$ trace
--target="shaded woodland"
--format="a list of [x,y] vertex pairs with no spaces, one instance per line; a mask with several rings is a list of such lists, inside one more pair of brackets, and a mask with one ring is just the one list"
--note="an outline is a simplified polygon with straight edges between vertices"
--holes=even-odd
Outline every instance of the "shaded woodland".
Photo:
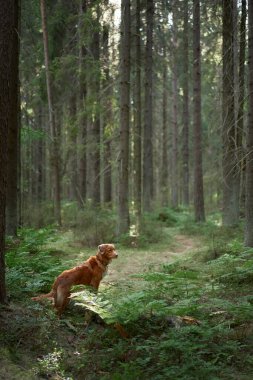
[[[18,39],[11,50],[13,73],[9,64],[13,85],[10,97],[16,110],[10,126],[7,177],[6,219],[7,233],[15,235],[18,226],[40,227],[51,223],[64,224],[66,209],[76,207],[76,211],[90,207],[98,210],[110,208],[116,217],[115,236],[128,233],[131,226],[140,226],[141,216],[161,207],[191,207],[197,222],[204,221],[206,213],[221,211],[223,225],[236,226],[245,215],[245,201],[249,202],[246,175],[251,172],[247,163],[251,147],[247,139],[247,129],[250,124],[250,56],[250,28],[246,29],[246,2],[200,2],[175,1],[122,2],[120,14],[119,3],[92,1],[55,2],[55,3],[23,1],[16,20]],[[19,66],[17,59],[20,50]]]
[[[183,333],[174,331],[158,352],[147,346],[141,346],[140,351],[152,352],[150,362],[157,361],[164,369],[168,339],[174,339],[171,350],[180,352],[170,363],[170,369],[157,375],[157,368],[150,366],[150,374],[141,360],[127,367],[139,350],[133,345],[133,353],[121,342],[126,365],[115,367],[114,377],[98,366],[86,379],[168,379],[204,378],[232,378],[228,368],[224,367],[216,340],[218,332],[210,318],[214,316],[224,328],[229,317],[236,327],[247,324],[247,335],[226,341],[225,330],[222,342],[227,362],[237,349],[243,350],[244,339],[253,339],[249,316],[252,306],[248,288],[252,278],[253,218],[253,3],[245,0],[103,0],[39,0],[0,0],[0,304],[4,305],[23,296],[20,292],[23,287],[28,295],[47,289],[54,276],[64,267],[60,239],[66,237],[67,247],[86,248],[89,252],[102,243],[115,243],[124,252],[126,263],[132,249],[138,257],[152,251],[158,260],[151,265],[164,265],[161,273],[142,274],[141,279],[149,284],[142,295],[135,293],[131,296],[136,312],[131,314],[128,300],[118,305],[114,322],[121,322],[136,337],[135,323],[145,326],[140,339],[145,339],[145,327],[154,346],[152,322],[162,330],[171,320],[162,318],[169,312],[177,317],[194,316],[192,328],[182,319],[189,329],[200,329],[200,342],[207,344],[209,331],[215,354],[203,353],[189,332],[192,346],[183,351],[176,344],[177,338],[184,345]],[[185,264],[166,264],[158,253],[171,247],[174,253],[183,236],[185,246],[182,252],[199,248],[199,257],[192,256]],[[185,364],[192,354],[195,342],[197,355],[197,370]],[[127,295],[122,286],[118,292],[109,291],[109,302]],[[244,284],[241,293],[237,306],[232,305],[236,285]],[[83,372],[64,368],[67,374],[74,373],[75,379],[83,379]],[[242,370],[238,359],[233,370],[236,378]],[[245,374],[246,379],[252,367],[247,355]],[[171,369],[182,360],[182,372]],[[43,253],[49,262],[39,265],[37,260],[43,260]],[[27,278],[28,272],[34,276],[34,286]],[[226,301],[215,302],[222,293]],[[72,251],[65,254],[73,261],[74,255]],[[47,248],[56,241],[54,252]],[[185,294],[181,304],[173,303]],[[52,378],[41,370],[42,378]],[[97,338],[95,327],[90,339]],[[105,329],[104,336],[109,340],[110,333]],[[210,365],[201,370],[206,359]],[[195,305],[207,303],[201,310]],[[197,289],[203,286],[204,297]],[[169,300],[166,292],[174,294]],[[158,286],[164,286],[159,294]]]

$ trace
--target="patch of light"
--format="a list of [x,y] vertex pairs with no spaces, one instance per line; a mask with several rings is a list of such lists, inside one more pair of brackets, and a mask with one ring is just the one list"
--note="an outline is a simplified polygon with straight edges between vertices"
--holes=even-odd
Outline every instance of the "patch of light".
[[115,26],[118,27],[119,27],[120,23],[121,13],[121,0],[109,0],[109,4],[111,4],[114,8],[115,9],[114,18]]

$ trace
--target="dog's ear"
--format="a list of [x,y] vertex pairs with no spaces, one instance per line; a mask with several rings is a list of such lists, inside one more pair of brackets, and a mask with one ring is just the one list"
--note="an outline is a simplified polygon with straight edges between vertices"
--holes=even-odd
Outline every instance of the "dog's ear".
[[101,254],[105,253],[104,252],[104,244],[102,244],[98,246],[98,249]]

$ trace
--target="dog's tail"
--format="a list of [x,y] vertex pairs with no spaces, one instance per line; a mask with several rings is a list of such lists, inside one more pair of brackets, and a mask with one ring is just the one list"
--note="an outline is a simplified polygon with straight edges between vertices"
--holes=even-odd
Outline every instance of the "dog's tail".
[[38,301],[45,298],[54,298],[54,294],[55,294],[54,290],[52,289],[49,293],[40,295],[38,296],[30,298],[34,301]]

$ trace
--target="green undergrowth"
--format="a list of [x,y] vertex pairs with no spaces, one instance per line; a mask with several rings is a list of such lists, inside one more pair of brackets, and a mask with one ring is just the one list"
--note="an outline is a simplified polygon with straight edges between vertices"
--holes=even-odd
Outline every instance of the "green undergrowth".
[[158,209],[154,212],[144,214],[138,221],[134,211],[130,212],[130,233],[122,234],[119,238],[117,235],[117,217],[116,210],[112,209],[109,205],[97,208],[88,202],[81,207],[76,202],[65,202],[63,205],[62,217],[64,226],[73,230],[76,239],[80,241],[85,247],[93,247],[103,242],[116,242],[126,247],[132,247],[145,248],[152,244],[157,244],[163,242],[167,244],[171,241],[168,231],[168,227],[174,227],[178,225],[188,218],[189,214],[187,210],[174,210],[166,207]]
[[[0,341],[3,367],[12,374],[17,370],[20,379],[26,373],[29,379],[131,380],[196,379],[251,379],[253,371],[253,324],[252,320],[253,306],[252,286],[253,274],[253,250],[243,248],[241,228],[224,229],[214,220],[201,225],[194,224],[186,214],[174,221],[168,232],[170,236],[177,231],[181,234],[193,236],[199,242],[198,249],[176,261],[166,263],[155,269],[127,277],[113,285],[104,287],[97,295],[87,290],[77,289],[68,309],[61,320],[57,319],[49,303],[41,305],[31,301],[29,297],[36,293],[48,290],[56,274],[71,263],[71,257],[57,254],[56,250],[48,248],[58,244],[59,233],[51,228],[36,231],[24,230],[20,232],[19,241],[9,241],[9,251],[6,256],[7,266],[7,283],[12,302],[9,307],[0,309],[1,327]],[[121,255],[130,255],[127,250],[121,249]],[[142,252],[136,247],[135,256]],[[158,220],[158,224],[167,222]]]

